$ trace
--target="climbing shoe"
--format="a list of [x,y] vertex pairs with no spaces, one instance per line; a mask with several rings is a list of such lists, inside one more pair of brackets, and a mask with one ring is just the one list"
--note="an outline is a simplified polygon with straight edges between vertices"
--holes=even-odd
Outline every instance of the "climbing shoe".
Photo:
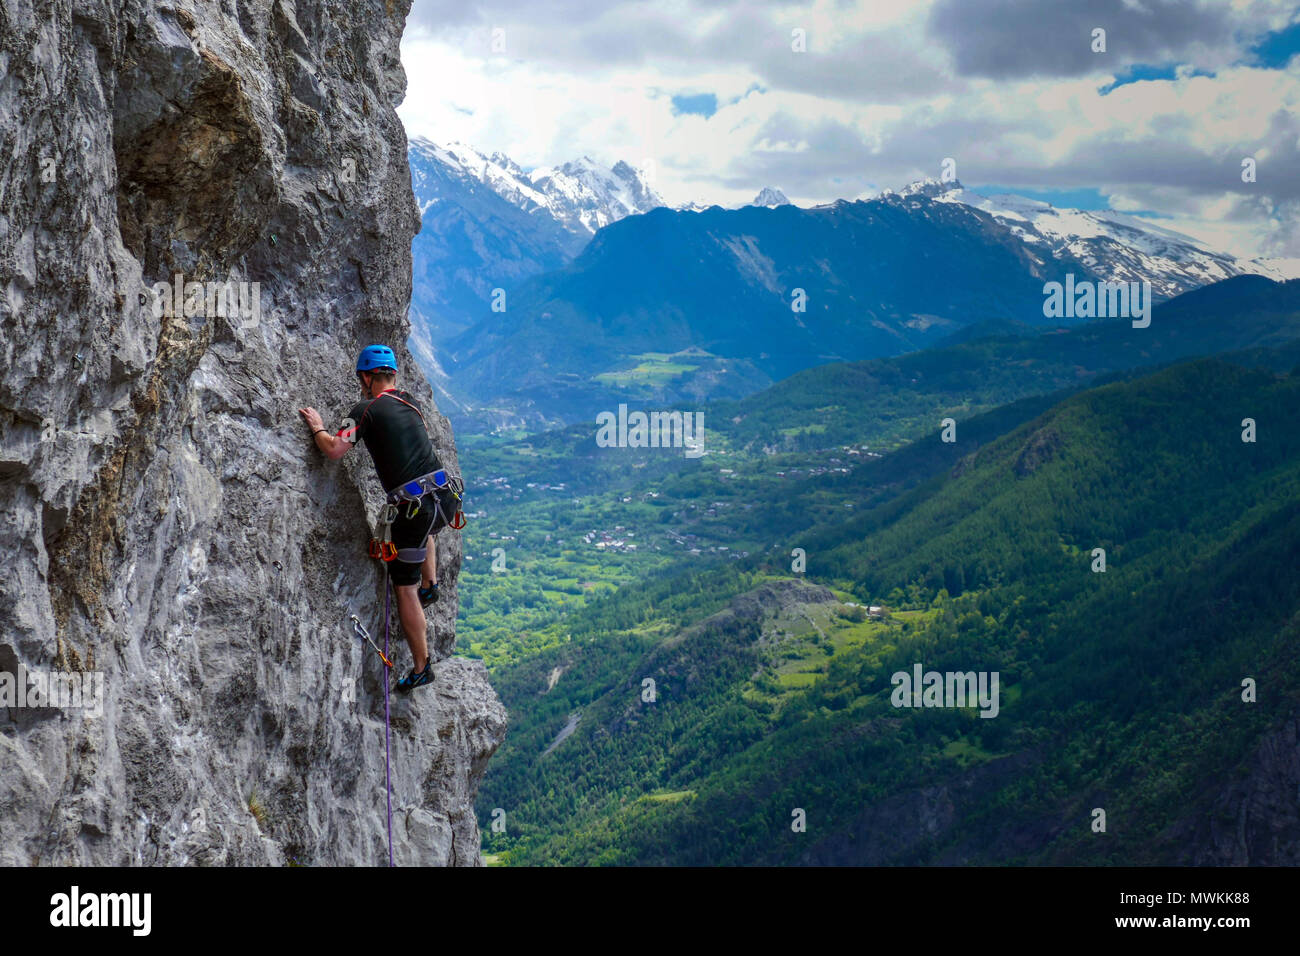
[[421,586],[417,591],[422,607],[427,607],[438,601],[438,586],[436,582],[426,586]]
[[432,661],[431,657],[423,671],[417,672],[413,669],[411,674],[397,682],[394,689],[400,692],[408,692],[414,688],[432,683],[434,676],[432,669]]

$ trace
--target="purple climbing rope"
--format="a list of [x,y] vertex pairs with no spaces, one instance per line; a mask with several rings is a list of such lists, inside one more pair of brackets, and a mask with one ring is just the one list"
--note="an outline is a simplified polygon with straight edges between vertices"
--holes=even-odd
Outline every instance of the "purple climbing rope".
[[[389,705],[389,676],[386,669],[382,673],[385,690],[385,718],[386,776],[387,827],[389,858],[389,866],[394,867],[392,835],[391,786],[391,731]],[[385,600],[384,631],[384,657],[388,658],[389,646],[389,589],[388,568],[385,564],[385,578],[384,582]]]

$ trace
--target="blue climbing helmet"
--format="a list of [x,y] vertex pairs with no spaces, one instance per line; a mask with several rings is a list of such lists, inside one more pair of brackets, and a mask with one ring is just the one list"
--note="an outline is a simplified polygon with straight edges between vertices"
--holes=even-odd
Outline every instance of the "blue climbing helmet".
[[385,345],[371,345],[362,350],[356,364],[356,372],[371,371],[382,368],[392,369],[395,373],[398,369],[397,362],[393,351]]

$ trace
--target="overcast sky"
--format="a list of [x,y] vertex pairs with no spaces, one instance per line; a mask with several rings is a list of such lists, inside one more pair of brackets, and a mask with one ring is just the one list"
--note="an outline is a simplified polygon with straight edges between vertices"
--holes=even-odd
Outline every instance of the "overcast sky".
[[[1300,255],[1300,6],[1274,0],[952,0],[772,3],[715,1],[414,0],[402,46],[409,93],[399,112],[410,135],[502,151],[528,169],[586,155],[610,166],[619,159],[653,171],[653,185],[668,202],[746,202],[765,184],[780,188],[799,205],[863,197],[938,173],[944,157],[955,158],[958,178],[969,186],[999,185],[1065,204],[1159,214],[1159,222],[1237,255]],[[1244,157],[1257,161],[1257,183],[1241,182]],[[1096,28],[1105,29],[1106,52],[1092,52]],[[797,53],[795,31],[803,31],[807,50]]]

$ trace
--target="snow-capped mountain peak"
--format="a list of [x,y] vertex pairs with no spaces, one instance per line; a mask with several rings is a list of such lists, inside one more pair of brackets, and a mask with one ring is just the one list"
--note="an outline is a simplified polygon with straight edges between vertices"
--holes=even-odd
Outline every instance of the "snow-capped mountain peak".
[[[439,145],[419,136],[411,140],[410,151],[424,160],[439,164],[446,174],[467,183],[480,182],[515,206],[528,212],[543,212],[571,233],[589,236],[598,229],[628,215],[645,212],[665,204],[648,184],[642,173],[622,160],[607,169],[586,155],[556,167],[543,167],[527,172],[509,157],[499,151],[488,154],[464,143],[454,142]],[[426,176],[413,164],[413,187],[423,213],[438,199],[421,194]]]
[[1150,219],[1110,210],[1082,210],[1056,207],[1047,202],[1013,194],[979,194],[964,187],[957,179],[949,182],[927,179],[909,184],[898,191],[886,190],[880,197],[926,197],[933,201],[960,204],[987,213],[1032,247],[1056,257],[1069,254],[1109,281],[1149,281],[1156,298],[1172,297],[1193,288],[1244,273],[1283,277],[1291,270],[1288,263],[1280,261],[1244,260],[1214,251],[1198,239],[1161,226]]
[[647,212],[665,203],[647,183],[643,174],[625,162],[619,161],[611,168],[605,168],[586,155],[557,167],[541,167],[530,173],[529,179],[533,186],[550,197],[552,214],[570,229],[591,233],[628,215]]
[[921,196],[933,199],[944,197],[951,198],[952,194],[960,195],[965,190],[959,180],[942,181],[931,178],[925,178],[909,184],[898,191],[890,190],[883,190],[882,196],[896,195],[904,197]]
[[751,206],[772,207],[783,205],[789,205],[790,201],[782,191],[773,187],[768,186],[763,188],[750,203]]
[[[424,160],[442,167],[444,174],[465,184],[481,183],[500,195],[515,206],[530,212],[548,205],[548,198],[532,186],[523,170],[508,157],[497,151],[489,156],[466,144],[458,142],[436,144],[426,139],[417,137],[410,142],[410,152]],[[440,198],[433,195],[426,172],[419,164],[412,162],[412,185],[422,214]]]

